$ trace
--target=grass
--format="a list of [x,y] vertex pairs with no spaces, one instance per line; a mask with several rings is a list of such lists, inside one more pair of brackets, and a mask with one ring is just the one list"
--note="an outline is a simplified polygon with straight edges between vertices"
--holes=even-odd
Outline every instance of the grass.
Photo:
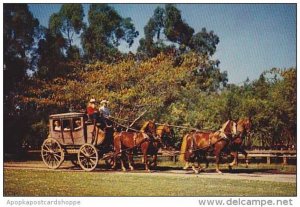
[[165,176],[150,174],[121,173],[105,172],[83,172],[61,171],[27,170],[23,169],[4,169],[4,195],[7,196],[296,196],[296,183],[284,183],[264,181],[237,180],[223,179],[201,178],[201,175],[184,176],[170,175],[163,175]]

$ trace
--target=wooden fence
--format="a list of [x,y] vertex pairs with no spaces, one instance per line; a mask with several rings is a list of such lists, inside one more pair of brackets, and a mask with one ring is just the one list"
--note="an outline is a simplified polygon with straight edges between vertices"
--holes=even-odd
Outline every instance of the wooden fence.
[[[263,163],[271,164],[272,163],[280,163],[285,165],[288,164],[293,163],[291,164],[296,164],[297,154],[296,150],[249,150],[251,151],[247,151],[248,155],[248,158],[250,162]],[[180,152],[176,151],[163,150],[158,154],[158,158],[162,160],[166,160],[176,162],[179,160]],[[26,156],[22,159],[29,160],[41,160],[40,151],[41,150],[31,150],[26,153]],[[243,155],[239,153],[239,160],[243,162],[244,161],[244,157]],[[214,161],[214,156],[208,156],[209,161]],[[136,156],[141,158],[141,155]],[[12,160],[14,159],[13,157]]]
[[[250,150],[252,151],[247,151],[248,155],[248,160],[255,162],[266,162],[267,164],[271,164],[273,160],[273,162],[280,163],[280,162],[285,165],[290,161],[296,161],[297,157],[297,153],[296,150],[291,150],[293,151],[287,150]],[[163,157],[173,161],[177,162],[180,155],[180,151],[162,151],[159,155],[159,157]],[[240,160],[244,161],[245,157],[243,155],[239,153],[239,160]],[[215,159],[213,156],[209,156],[210,161]]]

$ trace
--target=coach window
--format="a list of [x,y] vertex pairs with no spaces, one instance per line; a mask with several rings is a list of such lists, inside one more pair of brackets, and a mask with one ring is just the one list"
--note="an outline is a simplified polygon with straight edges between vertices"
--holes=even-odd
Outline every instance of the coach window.
[[74,119],[73,121],[74,131],[79,130],[82,128],[82,123],[80,118],[78,119]]
[[61,131],[61,124],[60,120],[53,120],[53,129],[56,131]]
[[66,131],[70,131],[71,129],[71,121],[69,120],[63,120],[63,130]]

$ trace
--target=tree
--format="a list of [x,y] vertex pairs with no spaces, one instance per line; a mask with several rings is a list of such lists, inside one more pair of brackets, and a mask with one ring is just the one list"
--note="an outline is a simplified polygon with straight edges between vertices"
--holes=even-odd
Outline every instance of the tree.
[[132,18],[122,18],[114,8],[109,6],[106,4],[92,4],[90,7],[89,13],[88,15],[89,27],[85,29],[82,35],[82,44],[86,57],[90,60],[96,59],[105,60],[109,60],[110,57],[117,57],[120,53],[117,48],[120,44],[120,41],[123,40],[131,47],[133,43],[135,38],[140,34],[136,31],[131,19]]
[[4,4],[4,23],[3,27],[4,59],[4,94],[7,94],[13,90],[17,90],[16,86],[27,76],[27,71],[30,67],[30,59],[28,55],[32,47],[34,42],[34,38],[37,34],[39,26],[39,23],[37,19],[33,17],[28,8],[27,4]]
[[63,72],[64,68],[63,66],[66,59],[63,50],[65,50],[67,46],[66,44],[67,44],[65,39],[62,35],[61,33],[55,34],[48,29],[45,28],[43,37],[39,40],[37,52],[38,58],[36,75],[43,79],[51,79],[55,77],[56,77]]
[[39,23],[37,19],[33,17],[33,16],[29,10],[27,4],[5,4],[3,9],[4,15],[3,35],[4,51],[4,106],[4,149],[7,151],[14,151],[19,150],[22,143],[21,140],[22,133],[27,131],[27,120],[22,111],[22,106],[18,101],[19,97],[24,93],[24,84],[28,78],[28,72],[31,67],[31,58],[29,54],[31,53],[34,42],[34,38],[38,35],[39,27]]
[[153,15],[149,20],[144,29],[145,38],[141,38],[139,42],[140,44],[137,50],[138,53],[143,55],[146,57],[154,57],[161,52],[163,52],[168,48],[163,42],[160,38],[161,38],[161,34],[164,28],[165,20],[165,11],[162,7],[157,7],[154,11]]
[[[168,52],[174,50],[176,44],[178,49],[176,53],[173,52],[173,55],[179,55],[187,51],[191,50],[201,55],[207,55],[211,56],[215,53],[217,44],[219,43],[219,38],[213,31],[207,32],[206,28],[202,28],[202,30],[194,35],[194,29],[187,24],[182,18],[181,11],[177,9],[175,5],[171,4],[167,4],[164,8],[158,7],[154,10],[154,14],[149,20],[144,28],[145,37],[140,40],[140,44],[138,48],[138,53],[147,57],[154,57],[161,52]],[[174,62],[181,62],[183,60],[177,57],[177,60]],[[162,33],[165,37],[167,41],[161,38]],[[174,45],[170,45],[171,42]],[[177,63],[174,65],[178,65]]]
[[194,51],[200,54],[210,55],[211,56],[215,53],[217,44],[219,43],[219,37],[216,35],[215,35],[213,31],[210,31],[209,34],[206,30],[206,28],[202,28],[202,31],[197,33],[194,35],[192,37],[189,43],[190,48]]
[[83,8],[81,4],[63,4],[61,7],[60,11],[57,13],[52,14],[49,21],[49,28],[54,34],[64,36],[67,40],[68,44],[68,48],[72,46],[73,38],[74,34],[80,34],[84,26],[83,19],[84,15]]
[[177,9],[174,5],[168,3],[165,7],[165,11],[166,15],[165,20],[165,28],[164,32],[167,38],[171,41],[179,44],[182,50],[185,50],[189,43],[193,35],[194,31],[194,29],[187,24],[183,19],[182,21],[181,12],[181,11]]

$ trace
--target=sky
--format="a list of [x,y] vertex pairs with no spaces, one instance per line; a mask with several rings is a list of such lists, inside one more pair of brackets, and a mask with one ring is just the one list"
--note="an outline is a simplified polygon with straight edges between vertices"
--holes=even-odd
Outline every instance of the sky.
[[[221,71],[227,71],[228,75],[229,83],[240,84],[248,78],[252,81],[258,78],[262,72],[270,69],[274,67],[283,68],[296,67],[296,4],[176,4],[177,8],[181,11],[182,18],[195,30],[195,33],[199,32],[204,26],[208,31],[212,30],[219,36],[220,42],[217,46],[217,50],[212,58],[220,60],[220,67]],[[120,46],[120,50],[126,52],[130,51],[135,52],[139,44],[139,39],[144,36],[143,29],[157,6],[164,7],[164,4],[112,4],[122,17],[131,17],[136,29],[140,33],[139,37],[135,39],[134,45],[130,48],[124,44]],[[48,26],[49,17],[52,14],[59,11],[61,4],[29,4],[29,8],[32,13],[40,22],[44,26]],[[87,17],[89,8],[89,4],[83,4],[85,15],[84,21],[88,22]]]

